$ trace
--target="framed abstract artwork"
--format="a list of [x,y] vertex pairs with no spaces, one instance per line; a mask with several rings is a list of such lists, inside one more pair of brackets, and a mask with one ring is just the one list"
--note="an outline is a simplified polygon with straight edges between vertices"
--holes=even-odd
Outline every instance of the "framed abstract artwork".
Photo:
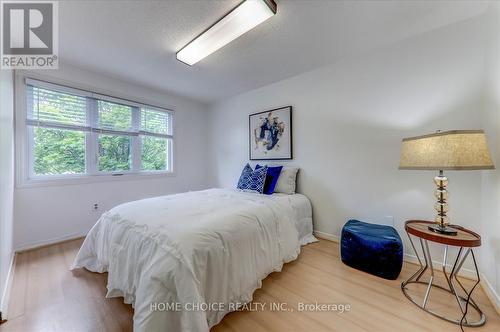
[[292,159],[292,106],[287,106],[249,115],[249,150],[250,160],[279,160]]

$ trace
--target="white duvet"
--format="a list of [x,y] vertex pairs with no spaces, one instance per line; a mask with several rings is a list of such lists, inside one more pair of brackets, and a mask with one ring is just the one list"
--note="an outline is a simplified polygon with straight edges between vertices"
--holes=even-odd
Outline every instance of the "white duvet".
[[[300,251],[300,241],[297,226],[296,214],[287,200],[280,200],[269,196],[223,189],[206,190],[146,199],[120,205],[105,213],[88,234],[73,264],[72,269],[83,267],[94,272],[108,272],[107,297],[124,297],[124,301],[134,306],[134,331],[205,331],[220,322],[224,315],[252,299],[253,292],[261,286],[261,281],[271,272],[280,271],[284,263],[296,259]],[[315,238],[309,233],[307,243]]]

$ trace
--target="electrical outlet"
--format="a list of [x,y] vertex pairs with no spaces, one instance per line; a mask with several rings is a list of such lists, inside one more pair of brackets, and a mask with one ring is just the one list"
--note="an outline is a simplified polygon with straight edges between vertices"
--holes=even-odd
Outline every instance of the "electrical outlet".
[[94,212],[99,211],[99,205],[98,203],[94,203],[92,207],[92,209]]

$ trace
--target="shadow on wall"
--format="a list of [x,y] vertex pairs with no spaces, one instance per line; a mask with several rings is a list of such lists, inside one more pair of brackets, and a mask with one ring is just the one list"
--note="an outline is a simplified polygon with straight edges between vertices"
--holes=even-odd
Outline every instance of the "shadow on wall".
[[[334,114],[310,110],[301,113],[301,107],[296,107],[294,123],[298,132],[294,137],[301,144],[295,144],[295,159],[293,163],[301,168],[298,179],[298,191],[309,197],[313,206],[314,229],[338,237],[343,224],[350,219],[357,219],[374,223],[391,224],[394,219],[394,225],[405,243],[406,253],[412,254],[404,229],[404,220],[413,219],[433,220],[435,214],[434,205],[434,171],[402,171],[398,170],[401,139],[405,137],[431,133],[437,130],[466,129],[480,129],[479,117],[473,112],[477,107],[479,101],[471,101],[449,110],[411,129],[397,128],[389,124],[385,127],[379,125],[371,126],[365,122],[347,122],[335,118]],[[480,225],[477,215],[477,209],[480,205],[481,185],[481,171],[451,171],[446,173],[450,179],[450,218],[452,222],[479,231]],[[442,257],[442,247],[431,245],[434,257]],[[315,124],[309,123],[313,118]],[[468,262],[464,268],[470,267]]]
[[[293,136],[301,144],[295,144],[295,159],[293,163],[301,168],[298,180],[299,191],[310,197],[313,205],[315,227],[325,232],[337,235],[344,222],[351,218],[360,218],[374,222],[382,222],[385,216],[393,216],[397,228],[402,232],[404,220],[414,218],[428,219],[434,216],[433,181],[434,173],[423,171],[398,171],[401,138],[410,136],[431,133],[438,129],[444,130],[455,129],[477,129],[479,125],[475,115],[471,111],[476,103],[463,104],[461,108],[453,109],[414,128],[408,129],[399,129],[392,126],[371,126],[366,123],[342,123],[342,119],[335,119],[333,114],[322,112],[317,114],[312,110],[308,110],[306,117],[301,113],[300,108],[296,108],[295,123],[297,133]],[[479,204],[480,172],[454,172],[450,176],[451,184],[451,217],[458,217],[457,223],[465,223],[468,217],[475,217],[468,211]],[[313,132],[307,132],[299,127],[313,128]],[[463,200],[468,201],[467,205],[462,207],[458,203]],[[314,117],[314,124],[308,122]]]

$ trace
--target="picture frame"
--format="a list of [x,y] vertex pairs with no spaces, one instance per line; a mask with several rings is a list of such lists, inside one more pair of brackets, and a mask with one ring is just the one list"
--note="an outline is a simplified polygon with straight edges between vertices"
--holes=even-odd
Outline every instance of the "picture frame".
[[293,147],[292,106],[285,106],[257,113],[249,114],[249,160],[289,160],[293,159]]

